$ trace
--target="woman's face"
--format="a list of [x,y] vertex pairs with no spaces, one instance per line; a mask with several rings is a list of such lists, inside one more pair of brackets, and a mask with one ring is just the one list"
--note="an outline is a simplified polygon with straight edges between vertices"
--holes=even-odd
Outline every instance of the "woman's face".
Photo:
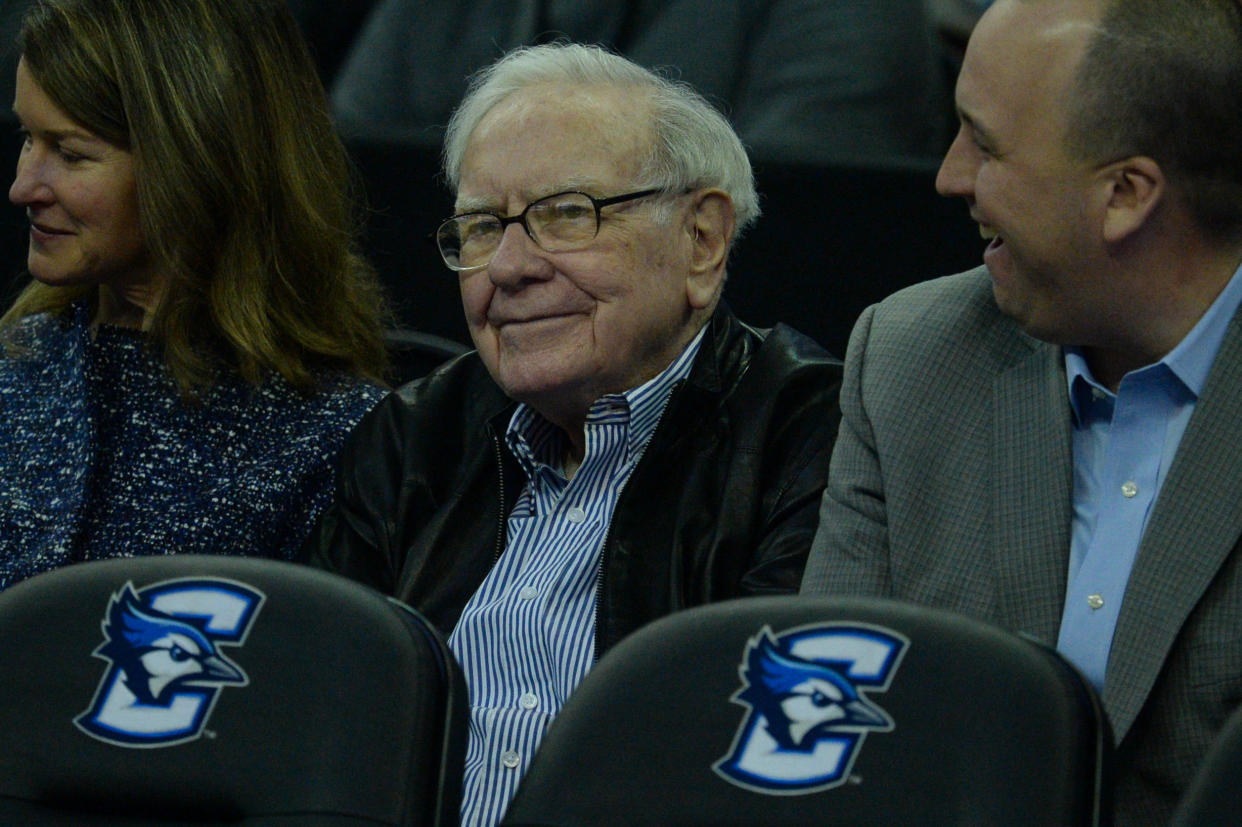
[[92,284],[108,286],[132,304],[149,309],[158,287],[151,271],[139,219],[133,157],[130,152],[103,140],[74,122],[36,83],[24,60],[18,64],[13,109],[21,123],[24,142],[9,195],[12,202],[25,209],[30,225],[28,268],[34,278],[46,284],[61,286]]

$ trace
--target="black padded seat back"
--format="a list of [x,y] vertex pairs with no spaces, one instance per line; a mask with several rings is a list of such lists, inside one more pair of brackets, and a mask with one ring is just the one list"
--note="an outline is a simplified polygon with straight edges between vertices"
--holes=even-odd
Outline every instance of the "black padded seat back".
[[392,366],[391,372],[394,388],[421,378],[446,362],[469,351],[467,346],[454,340],[428,333],[400,328],[392,328],[384,331],[383,338]]
[[851,331],[861,311],[900,289],[927,279],[971,269],[982,264],[983,240],[962,199],[940,197],[935,188],[937,163],[806,164],[756,160],[755,175],[763,212],[755,225],[737,240],[730,257],[724,296],[740,317],[752,325],[767,327],[780,321],[812,337],[837,356],[844,356]]
[[1199,827],[1203,825],[1220,825],[1237,823],[1242,817],[1242,726],[1242,707],[1231,714],[1218,734],[1195,775],[1182,797],[1170,823],[1172,827]]
[[547,733],[503,821],[507,825],[608,825],[1095,824],[1109,820],[1105,781],[1112,741],[1101,705],[1092,688],[1054,650],[967,617],[890,601],[809,597],[739,599],[683,611],[644,627],[605,654],[568,701]]
[[256,559],[186,555],[83,563],[42,574],[0,594],[0,823],[87,824],[161,824],[172,823],[450,825],[458,819],[467,709],[464,682],[441,637],[414,611],[352,581],[299,565]]

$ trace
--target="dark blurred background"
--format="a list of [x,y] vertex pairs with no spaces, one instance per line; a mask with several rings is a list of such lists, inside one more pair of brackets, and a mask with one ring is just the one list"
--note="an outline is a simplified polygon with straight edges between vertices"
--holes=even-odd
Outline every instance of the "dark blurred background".
[[[733,118],[752,155],[764,216],[734,247],[725,298],[743,319],[760,327],[786,321],[842,356],[850,329],[860,310],[906,284],[972,267],[980,261],[982,242],[964,204],[937,196],[933,184],[939,156],[952,134],[951,87],[973,12],[987,0],[868,0],[733,0],[631,0],[596,4],[599,0],[496,0],[494,30],[469,31],[457,43],[429,43],[417,35],[433,28],[421,16],[469,6],[469,21],[487,20],[486,7],[441,0],[288,0],[311,46],[368,201],[365,249],[380,272],[403,329],[468,345],[454,274],[443,267],[429,235],[451,211],[452,199],[439,175],[440,119],[414,128],[422,109],[447,112],[465,88],[467,74],[518,43],[567,37],[608,45],[623,53],[646,50],[642,60],[702,87]],[[0,275],[6,299],[23,281],[26,240],[23,216],[6,201],[0,208]],[[29,0],[5,0],[0,6],[0,100],[12,102],[16,31]],[[832,90],[836,100],[806,97],[842,72],[840,49],[849,48],[848,62],[870,61],[868,71],[885,77],[870,86],[855,78],[857,89]],[[7,189],[21,144],[8,103],[0,107],[0,169]],[[398,95],[382,116],[358,117],[371,83],[380,97]],[[757,85],[784,99],[776,121],[753,90]],[[703,54],[726,48],[739,49],[728,65],[704,62]],[[888,127],[874,114],[877,100],[904,118]],[[841,121],[837,110],[856,106],[862,115]],[[697,27],[686,32],[688,15],[701,5]],[[457,54],[449,63],[422,65],[450,52]],[[754,50],[762,51],[763,65],[750,65]],[[905,94],[926,98],[914,109]]]

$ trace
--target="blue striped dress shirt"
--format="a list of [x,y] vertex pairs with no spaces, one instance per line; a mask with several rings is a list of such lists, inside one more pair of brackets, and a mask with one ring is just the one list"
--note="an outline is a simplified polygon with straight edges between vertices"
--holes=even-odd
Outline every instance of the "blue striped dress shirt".
[[592,665],[600,554],[619,495],[654,432],[674,387],[688,376],[703,335],[702,330],[667,369],[636,389],[599,398],[589,409],[584,425],[585,449],[581,465],[569,480],[561,469],[567,443],[564,433],[526,405],[519,405],[509,423],[505,441],[527,475],[527,483],[508,518],[506,548],[466,606],[448,641],[465,674],[471,706],[470,725],[463,791],[462,825],[492,825],[499,821],[548,724]]

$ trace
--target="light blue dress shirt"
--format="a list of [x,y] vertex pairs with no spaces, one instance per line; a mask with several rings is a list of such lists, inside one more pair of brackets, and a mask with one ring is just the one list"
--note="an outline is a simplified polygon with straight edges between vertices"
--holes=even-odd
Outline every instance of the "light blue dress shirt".
[[1066,348],[1065,361],[1073,419],[1073,518],[1067,593],[1057,646],[1099,690],[1104,686],[1111,643],[1133,564],[1148,520],[1227,329],[1242,302],[1242,271],[1240,267],[1223,291],[1182,341],[1159,362],[1125,374],[1115,395],[1093,378],[1080,349]]
[[655,430],[674,387],[688,376],[703,336],[703,330],[661,374],[636,389],[602,397],[591,405],[585,424],[585,451],[581,465],[568,481],[561,468],[565,447],[565,434],[524,404],[519,406],[510,421],[505,440],[527,475],[527,483],[508,518],[506,548],[467,605],[448,641],[465,674],[471,707],[462,807],[462,825],[492,825],[500,820],[549,723],[592,665],[600,554],[620,494]]

